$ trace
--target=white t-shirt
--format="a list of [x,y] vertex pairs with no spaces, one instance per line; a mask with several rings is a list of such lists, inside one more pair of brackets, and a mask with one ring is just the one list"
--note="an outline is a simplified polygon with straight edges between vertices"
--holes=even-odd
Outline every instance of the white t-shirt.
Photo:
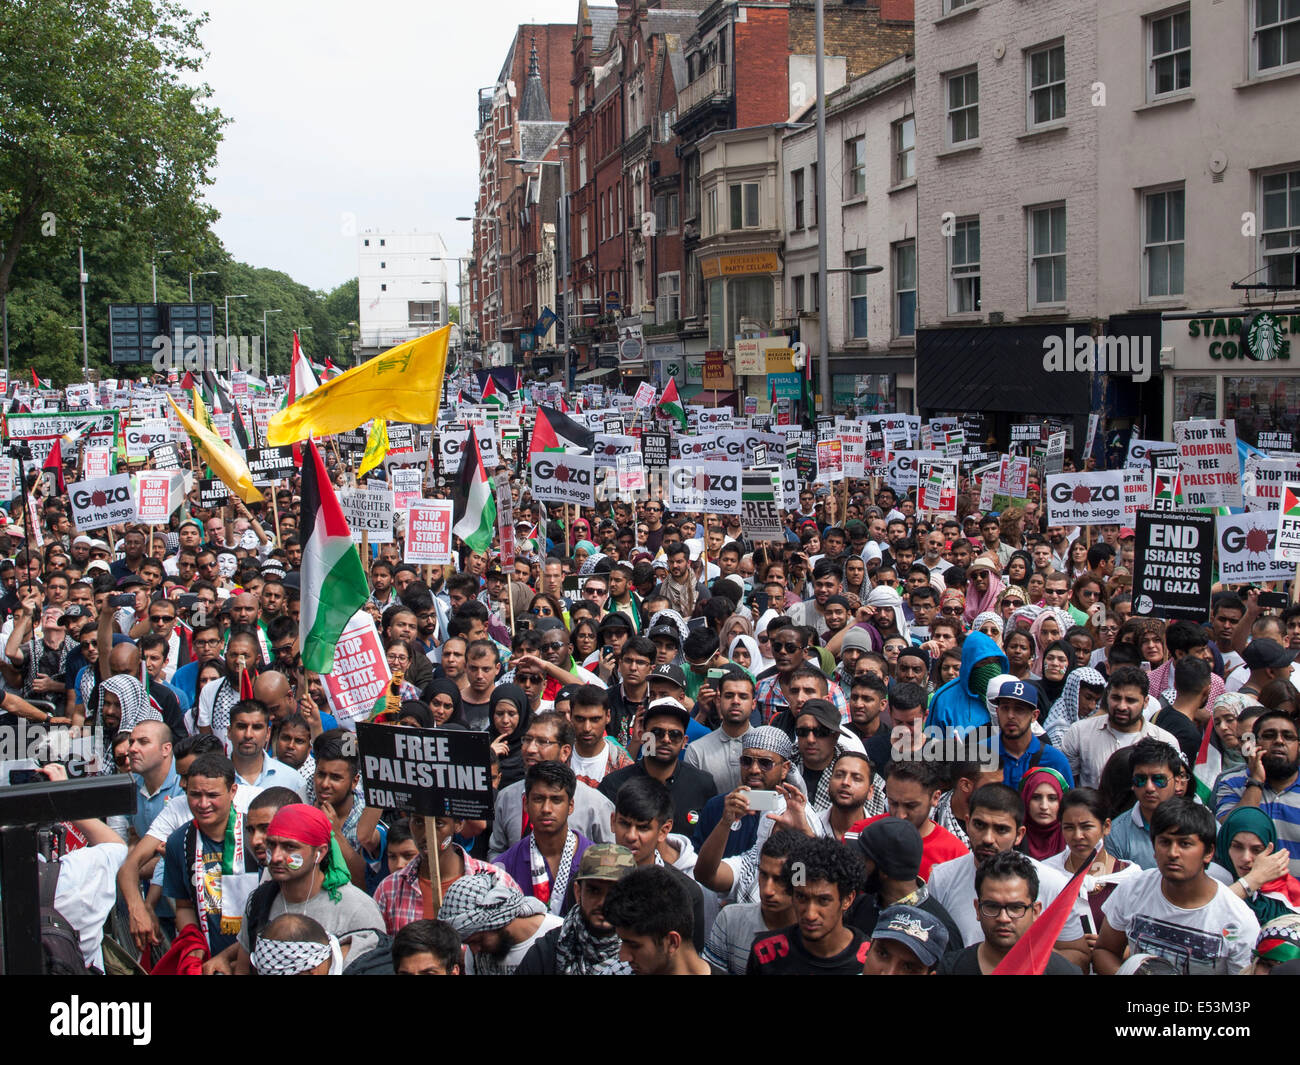
[[485,959],[486,964],[478,960],[476,955],[468,947],[464,948],[465,964],[463,970],[466,975],[485,974],[512,974],[522,962],[532,945],[549,931],[563,924],[563,919],[556,914],[546,913],[535,933],[524,941],[515,944],[506,955],[504,959]]
[[1170,960],[1185,975],[1237,975],[1250,964],[1254,945],[1259,932],[1259,924],[1252,910],[1226,886],[1216,881],[1217,895],[1204,906],[1188,909],[1175,906],[1166,899],[1162,890],[1162,875],[1158,869],[1151,869],[1121,883],[1101,907],[1107,921],[1113,928],[1124,933],[1133,952],[1153,953]]
[[102,946],[104,924],[116,901],[116,876],[127,856],[127,847],[120,843],[103,843],[84,847],[64,855],[59,862],[60,867],[53,907],[77,930],[85,964],[104,970]]
[[[958,858],[935,865],[931,870],[928,886],[931,894],[946,910],[961,932],[965,946],[982,943],[985,938],[974,906],[977,896],[975,885],[976,861],[972,852]],[[1044,909],[1052,903],[1069,882],[1064,873],[1031,858],[1040,880],[1038,898]],[[1057,941],[1072,941],[1084,936],[1080,916],[1091,916],[1087,903],[1077,898]]]
[[591,780],[600,781],[604,779],[609,757],[609,747],[608,743],[602,743],[599,753],[595,756],[589,758],[581,756],[575,746],[571,755],[569,765],[576,775]]
[[[182,795],[173,800],[168,801],[152,822],[147,832],[148,836],[165,842],[174,831],[191,820],[193,816],[187,801]],[[234,807],[240,815],[245,815],[252,800],[264,789],[255,785],[241,784],[236,788],[233,800]]]

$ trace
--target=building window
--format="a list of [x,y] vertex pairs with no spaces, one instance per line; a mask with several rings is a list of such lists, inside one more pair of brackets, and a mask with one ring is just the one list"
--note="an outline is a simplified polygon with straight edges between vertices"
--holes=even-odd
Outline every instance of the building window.
[[584,211],[580,217],[580,256],[585,258],[589,253],[589,227],[588,214]]
[[852,199],[866,195],[866,177],[865,136],[858,136],[845,141],[845,164],[846,170],[845,181],[846,199]]
[[697,218],[699,213],[698,155],[693,154],[684,159],[683,174],[683,184],[686,210],[685,217],[690,218]]
[[656,226],[658,231],[676,230],[679,225],[679,197],[677,193],[662,193],[655,198],[654,205],[656,220]]
[[812,163],[809,168],[812,187],[812,206],[808,224],[809,228],[814,228],[818,225],[820,205],[820,195],[818,179],[818,163]]
[[732,231],[759,227],[758,184],[747,182],[729,185],[730,227]]
[[387,287],[386,284],[381,284],[381,292],[386,292]]
[[385,269],[386,267],[386,263],[385,261],[381,261],[379,265],[381,269]]
[[1254,74],[1279,70],[1300,63],[1300,5],[1294,0],[1253,0],[1253,44]]
[[386,245],[386,241],[384,238],[381,238],[378,244],[382,247]]
[[718,189],[714,187],[706,191],[706,234],[711,235],[716,234],[719,228],[718,209]]
[[676,108],[662,112],[661,117],[661,124],[660,141],[665,144],[671,141],[673,134],[673,127],[677,118]]
[[916,304],[916,246],[914,240],[895,245],[893,260],[894,314],[893,330],[896,337],[911,337],[915,335]]
[[1029,306],[1034,307],[1060,305],[1066,301],[1066,209],[1064,204],[1031,209],[1030,215]]
[[1260,233],[1261,265],[1264,269],[1266,283],[1294,288],[1300,287],[1300,186],[1300,169],[1261,176],[1262,222]]
[[1281,376],[1252,373],[1246,376],[1223,378],[1223,417],[1234,420],[1237,427],[1238,439],[1252,446],[1257,446],[1260,432],[1297,432],[1296,412],[1300,409],[1300,380],[1293,376]]
[[774,286],[771,278],[767,276],[733,278],[729,281],[727,295],[728,302],[727,331],[723,342],[719,347],[732,347],[732,338],[742,333],[742,318],[747,329],[753,322],[761,329],[770,329],[773,313]]
[[587,184],[587,152],[585,144],[579,146],[578,155],[578,183],[579,189]]
[[1148,98],[1153,99],[1189,89],[1191,84],[1190,10],[1186,9],[1148,19]]
[[944,0],[943,7],[944,13],[949,13],[966,6],[975,0]]
[[979,134],[979,87],[977,70],[972,70],[950,75],[947,79],[947,124],[949,145],[953,146],[978,140]]
[[660,324],[681,319],[681,274],[675,271],[669,273],[659,274],[657,282],[656,321]]
[[[866,339],[868,334],[867,274],[863,273],[854,273],[849,275],[849,315],[850,335],[851,339]],[[867,256],[865,251],[848,253],[846,265],[851,268],[867,266]]]
[[893,160],[893,184],[899,184],[915,177],[915,121],[913,115],[893,123],[892,130]]
[[1146,277],[1145,296],[1150,300],[1180,295],[1184,292],[1185,212],[1185,194],[1182,188],[1147,193],[1144,198],[1144,268]]
[[1061,121],[1065,118],[1066,107],[1065,66],[1065,49],[1063,43],[1030,52],[1027,58],[1028,86],[1028,127],[1033,128]]
[[434,303],[430,301],[408,301],[408,321],[409,325],[430,324],[436,321],[434,314]]
[[724,336],[725,329],[724,312],[724,283],[720,280],[713,280],[708,283],[709,319],[709,347],[713,350],[720,350],[726,347]]
[[369,245],[370,247],[370,242],[369,238],[365,238],[364,241],[364,246],[368,247]]
[[804,169],[800,168],[793,171],[791,175],[791,181],[793,205],[792,218],[792,228],[797,231],[804,228],[805,175]]
[[800,315],[806,310],[805,299],[805,275],[794,275],[792,278],[792,298],[793,308],[796,315]]
[[978,312],[981,307],[980,262],[980,220],[976,217],[956,221],[950,242],[949,291],[949,313],[965,313]]

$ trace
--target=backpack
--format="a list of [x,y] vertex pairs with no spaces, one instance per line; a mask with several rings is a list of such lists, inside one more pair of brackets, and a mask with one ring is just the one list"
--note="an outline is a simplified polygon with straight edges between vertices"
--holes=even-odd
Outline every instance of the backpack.
[[85,975],[97,972],[85,964],[77,929],[53,906],[60,869],[57,860],[39,863],[38,876],[39,900],[39,929],[44,975]]

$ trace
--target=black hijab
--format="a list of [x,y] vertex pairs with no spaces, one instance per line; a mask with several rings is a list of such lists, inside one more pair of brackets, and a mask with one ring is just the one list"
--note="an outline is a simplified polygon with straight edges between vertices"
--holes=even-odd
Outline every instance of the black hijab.
[[488,732],[494,739],[498,736],[494,731],[494,711],[500,702],[512,702],[516,707],[520,718],[514,729],[506,738],[508,750],[506,756],[500,759],[501,783],[502,788],[523,778],[524,774],[521,751],[523,737],[532,721],[528,697],[521,687],[513,684],[501,684],[494,689],[489,700]]

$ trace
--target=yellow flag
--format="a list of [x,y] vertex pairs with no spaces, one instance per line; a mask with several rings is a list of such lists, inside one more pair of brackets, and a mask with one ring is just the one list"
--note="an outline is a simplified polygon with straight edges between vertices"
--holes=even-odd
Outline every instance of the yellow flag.
[[200,390],[196,387],[191,389],[195,420],[214,435],[218,435],[215,426],[203,400]]
[[389,448],[389,441],[386,429],[386,420],[378,417],[374,422],[361,463],[356,475],[358,480],[370,470],[380,465],[386,455]]
[[272,417],[268,427],[268,445],[273,447],[352,430],[374,418],[421,424],[436,421],[442,385],[445,376],[450,326],[398,346],[326,382]]
[[251,474],[243,458],[216,434],[185,413],[169,395],[173,407],[204,461],[234,495],[247,504],[264,500],[261,492],[254,486]]

